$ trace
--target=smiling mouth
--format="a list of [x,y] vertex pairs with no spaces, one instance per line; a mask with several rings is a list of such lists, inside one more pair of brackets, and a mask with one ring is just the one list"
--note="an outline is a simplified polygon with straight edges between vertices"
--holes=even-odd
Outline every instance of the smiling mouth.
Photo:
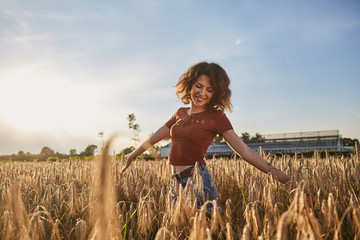
[[200,101],[205,101],[207,99],[205,98],[201,98],[203,97],[196,96],[197,100]]

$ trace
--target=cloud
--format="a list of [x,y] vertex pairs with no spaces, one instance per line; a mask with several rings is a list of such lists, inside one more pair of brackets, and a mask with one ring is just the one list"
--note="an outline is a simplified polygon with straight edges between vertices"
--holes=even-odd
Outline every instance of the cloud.
[[359,120],[360,118],[360,114],[354,110],[352,109],[348,109],[348,111],[358,118]]
[[1,32],[5,33],[5,37],[6,36],[18,35],[19,33],[23,34],[25,33],[27,34],[33,31],[32,30],[30,23],[23,16],[27,16],[27,12],[21,11],[17,11],[6,9],[2,10],[0,10],[0,14],[6,19],[7,24],[5,24],[0,28]]
[[41,33],[39,34],[30,34],[18,36],[13,38],[14,41],[19,42],[30,44],[30,43],[37,42],[47,41],[51,40],[51,34],[47,33]]

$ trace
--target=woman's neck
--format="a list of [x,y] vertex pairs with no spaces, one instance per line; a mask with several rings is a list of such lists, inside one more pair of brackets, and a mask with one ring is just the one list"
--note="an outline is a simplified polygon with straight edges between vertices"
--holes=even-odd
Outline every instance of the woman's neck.
[[189,115],[202,112],[206,111],[206,108],[200,108],[192,106],[191,106],[188,111],[187,111]]

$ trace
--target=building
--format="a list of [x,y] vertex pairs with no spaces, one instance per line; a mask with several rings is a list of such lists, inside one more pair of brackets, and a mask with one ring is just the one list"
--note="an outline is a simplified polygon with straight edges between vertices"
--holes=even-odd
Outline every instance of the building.
[[[292,133],[270,134],[263,135],[264,140],[260,142],[245,142],[253,151],[258,151],[260,147],[266,152],[279,153],[277,152],[285,153],[302,152],[306,151],[325,150],[330,150],[343,151],[348,149],[344,149],[341,139],[341,135],[339,134],[339,130],[330,130],[326,131],[322,131],[300,132]],[[221,143],[213,142],[209,147],[207,151],[207,155],[210,156],[214,155],[227,156],[234,154],[234,151],[225,143]],[[161,157],[168,157],[171,146],[171,142],[165,146],[161,148]]]

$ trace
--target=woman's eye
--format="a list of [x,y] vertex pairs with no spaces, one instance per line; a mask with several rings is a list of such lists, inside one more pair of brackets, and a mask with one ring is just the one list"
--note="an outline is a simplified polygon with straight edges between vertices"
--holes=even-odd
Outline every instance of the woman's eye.
[[214,92],[213,91],[213,89],[208,89],[207,91],[210,93]]

